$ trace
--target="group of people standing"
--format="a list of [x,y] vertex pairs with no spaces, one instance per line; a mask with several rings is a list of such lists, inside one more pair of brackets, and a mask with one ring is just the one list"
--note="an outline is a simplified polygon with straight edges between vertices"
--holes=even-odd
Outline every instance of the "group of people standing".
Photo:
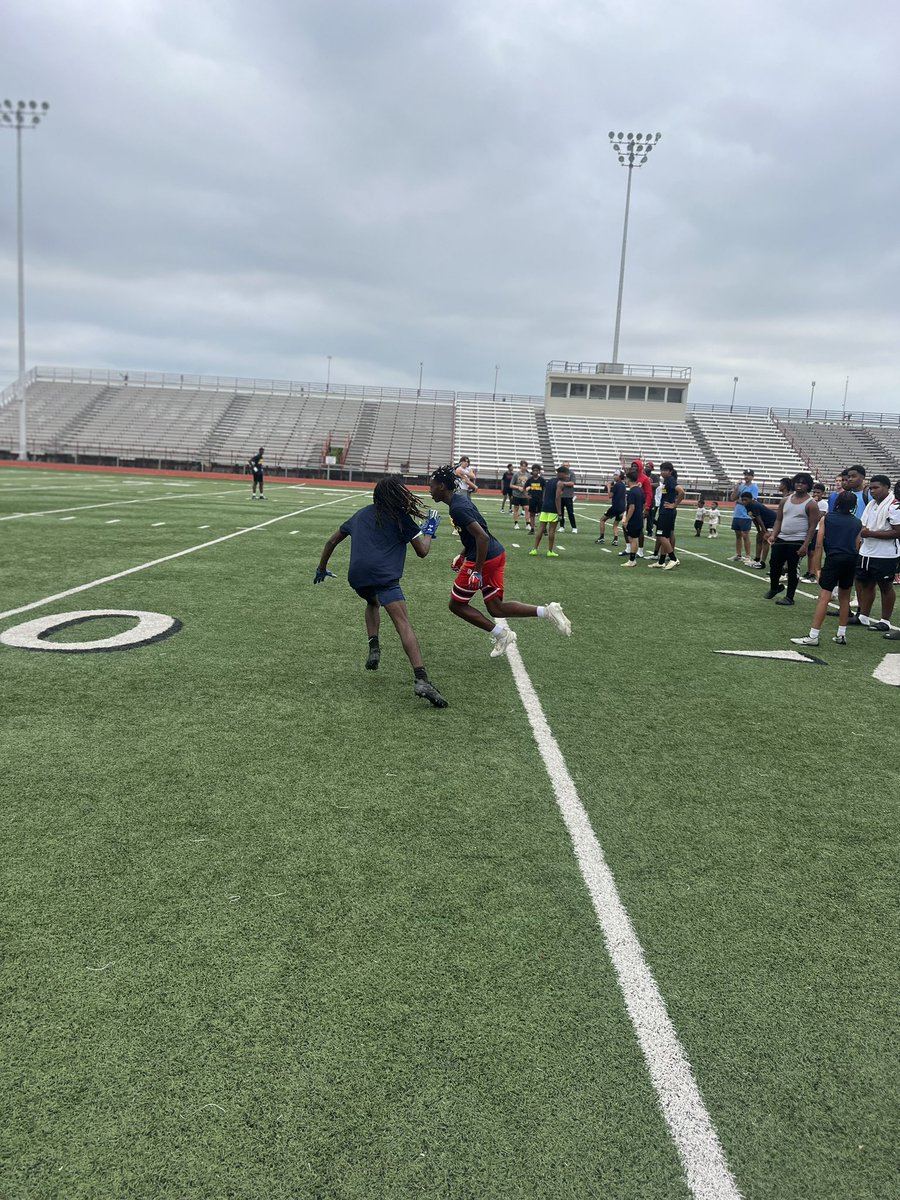
[[564,530],[567,517],[571,532],[577,536],[578,530],[574,508],[575,478],[568,461],[563,461],[552,475],[545,477],[541,464],[535,463],[529,467],[527,459],[521,459],[517,471],[510,462],[501,478],[501,511],[506,507],[513,517],[513,530],[519,530],[520,512],[524,520],[527,532],[535,535],[535,545],[529,553],[537,554],[546,528],[548,536],[547,557],[559,557],[554,548],[557,529]]

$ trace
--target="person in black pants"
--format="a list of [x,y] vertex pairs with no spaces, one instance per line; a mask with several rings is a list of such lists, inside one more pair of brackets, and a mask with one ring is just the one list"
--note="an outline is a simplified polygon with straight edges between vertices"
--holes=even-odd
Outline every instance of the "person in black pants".
[[782,572],[786,567],[788,580],[786,595],[775,603],[793,606],[798,580],[798,563],[807,553],[821,515],[817,503],[810,498],[814,480],[808,472],[799,472],[793,480],[794,493],[784,497],[780,503],[774,526],[768,538],[772,548],[770,558],[770,588],[763,596],[769,600],[785,590],[780,581]]
[[561,487],[561,510],[559,526],[560,531],[564,530],[565,526],[566,515],[568,514],[569,523],[572,533],[578,535],[577,524],[574,512],[574,501],[575,479],[568,460],[564,460],[560,465],[568,472]]

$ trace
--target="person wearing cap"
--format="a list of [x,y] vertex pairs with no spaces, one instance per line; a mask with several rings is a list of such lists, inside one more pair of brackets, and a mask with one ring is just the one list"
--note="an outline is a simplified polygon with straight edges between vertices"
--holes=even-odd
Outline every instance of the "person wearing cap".
[[736,484],[732,492],[731,498],[735,503],[731,527],[735,533],[736,541],[736,552],[731,561],[751,561],[750,538],[750,533],[753,523],[745,504],[740,501],[743,493],[750,492],[754,500],[758,499],[759,490],[754,481],[754,470],[746,469],[743,473],[743,479]]

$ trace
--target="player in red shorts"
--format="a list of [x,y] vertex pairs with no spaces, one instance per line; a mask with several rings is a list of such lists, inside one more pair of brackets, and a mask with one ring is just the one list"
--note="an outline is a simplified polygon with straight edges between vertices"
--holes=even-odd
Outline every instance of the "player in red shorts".
[[[449,606],[451,612],[472,624],[489,632],[494,642],[490,657],[500,657],[517,641],[517,635],[510,630],[503,619],[529,617],[538,617],[550,620],[563,636],[571,635],[571,623],[557,601],[545,606],[535,606],[503,599],[506,556],[504,548],[491,534],[481,513],[468,497],[457,490],[457,481],[453,467],[448,465],[435,470],[431,478],[431,495],[434,500],[448,505],[451,517],[458,530],[463,550],[456,563],[460,569],[453,584]],[[485,606],[493,621],[471,606],[471,602],[480,590]]]

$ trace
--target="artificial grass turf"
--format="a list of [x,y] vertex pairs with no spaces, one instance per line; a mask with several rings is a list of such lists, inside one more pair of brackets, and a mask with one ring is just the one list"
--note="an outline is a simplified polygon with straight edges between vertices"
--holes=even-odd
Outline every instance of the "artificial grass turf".
[[[72,598],[67,607],[145,607],[180,617],[184,630],[160,645],[111,655],[45,655],[0,649],[15,712],[16,795],[5,838],[15,852],[11,1051],[20,1088],[6,1090],[12,1136],[5,1186],[31,1196],[686,1195],[507,665],[487,659],[487,639],[445,612],[453,542],[442,534],[428,561],[409,561],[405,587],[429,669],[452,703],[440,714],[412,697],[412,677],[386,620],[382,670],[366,674],[362,606],[341,579],[310,585],[321,543],[362,498],[276,525]],[[884,1196],[890,1095],[887,814],[877,795],[896,796],[889,758],[869,776],[876,800],[814,785],[846,773],[847,743],[863,745],[871,713],[896,695],[869,677],[885,644],[871,635],[822,651],[826,668],[715,658],[713,648],[774,648],[809,621],[806,609],[778,610],[757,599],[765,584],[687,557],[678,572],[616,571],[617,559],[570,535],[564,561],[528,560],[523,533],[507,574],[509,596],[537,602],[563,599],[576,633],[564,642],[544,622],[519,622],[519,646],[609,859],[745,1195]],[[832,670],[837,694],[854,689],[854,714],[796,770],[797,726],[777,727]],[[34,557],[89,562],[99,531],[37,519]],[[151,557],[136,525],[104,544],[120,568]],[[151,531],[179,549],[182,527]],[[240,524],[277,514],[246,505]],[[484,510],[503,541],[507,530],[486,502]]]

